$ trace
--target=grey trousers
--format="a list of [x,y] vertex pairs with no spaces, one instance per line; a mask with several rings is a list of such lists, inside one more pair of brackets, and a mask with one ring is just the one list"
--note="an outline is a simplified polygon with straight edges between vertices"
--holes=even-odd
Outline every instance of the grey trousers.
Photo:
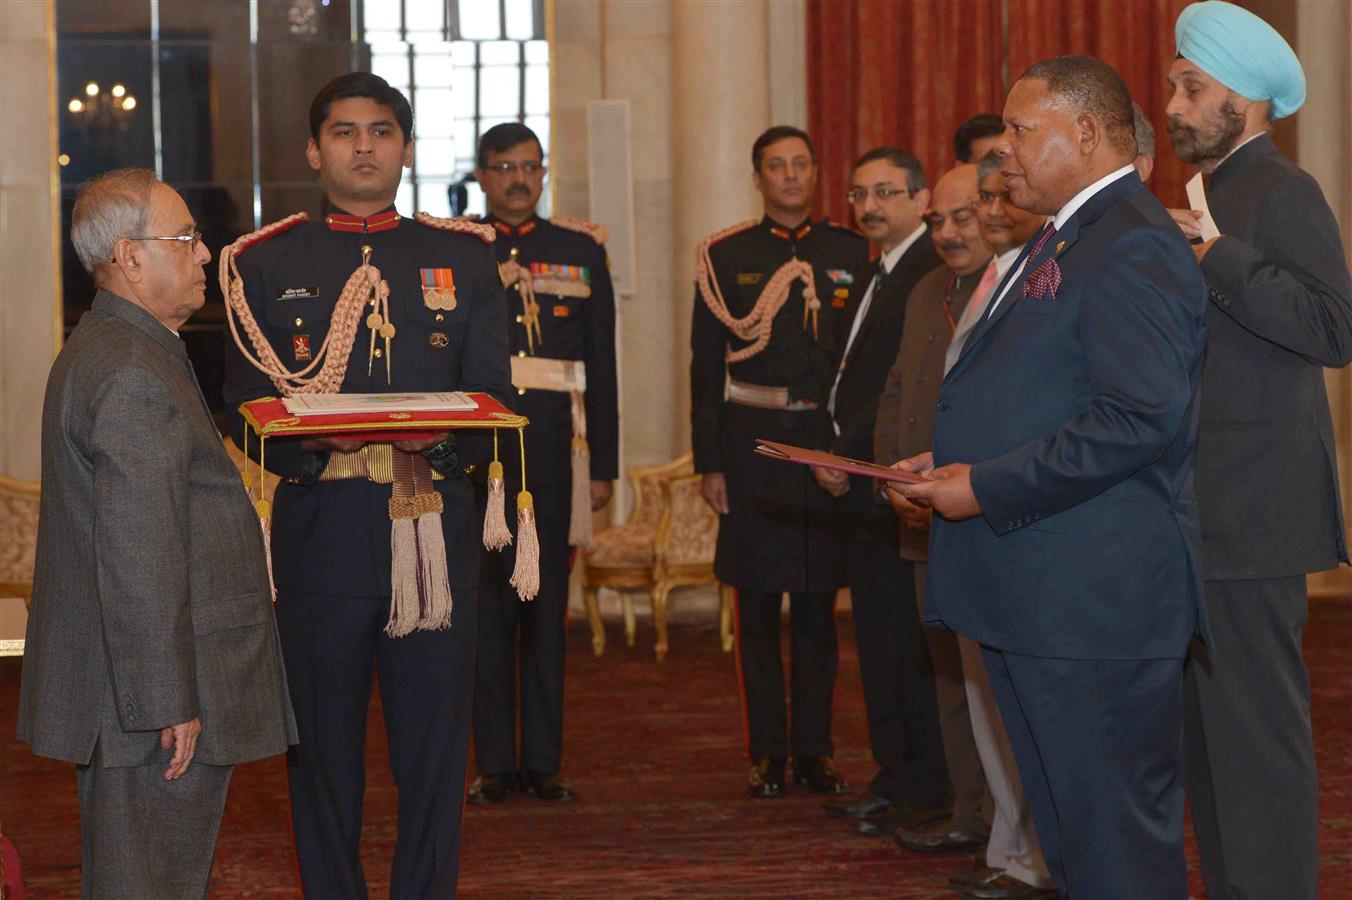
[[[993,805],[974,734],[958,637],[953,632],[926,627],[924,631],[933,666],[935,686],[945,758],[954,793],[952,820],[953,826],[977,834],[988,834]],[[927,564],[917,562],[914,567],[918,604],[923,605]]]
[[966,637],[959,637],[958,642],[966,685],[966,691],[973,735],[987,785],[994,803],[991,830],[986,852],[986,866],[1002,870],[1015,879],[1040,888],[1052,888],[1054,883],[1042,855],[1031,810],[1023,788],[1010,743],[982,657],[980,645]]
[[178,781],[164,780],[165,762],[135,767],[102,767],[97,745],[90,765],[75,766],[80,804],[83,857],[82,897],[86,900],[133,898],[140,900],[181,900],[185,898],[203,898],[207,896],[217,837],[233,768],[193,763]]
[[1302,654],[1302,640],[1308,612],[1305,576],[1279,579],[1205,582],[1205,598],[1214,647],[1195,646],[1185,670],[1184,709],[1185,779],[1207,892],[1215,900],[1316,898],[1318,891],[1318,783],[1311,728],[1308,676]]

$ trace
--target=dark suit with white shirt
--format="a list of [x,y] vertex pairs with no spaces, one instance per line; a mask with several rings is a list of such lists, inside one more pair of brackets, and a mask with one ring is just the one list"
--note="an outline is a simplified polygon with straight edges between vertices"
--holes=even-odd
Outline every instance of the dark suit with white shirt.
[[[1183,658],[1194,633],[1206,633],[1201,603],[1200,535],[1193,481],[1200,376],[1205,338],[1206,288],[1191,251],[1167,213],[1127,166],[1072,199],[1054,237],[1013,267],[943,383],[936,411],[934,464],[970,463],[971,485],[982,514],[958,522],[935,517],[932,529],[926,619],[978,641],[1022,777],[1049,869],[1062,892],[1074,897],[1181,897],[1186,895],[1181,764]],[[1059,288],[1039,291],[1035,274],[1059,268]]]
[[[899,805],[937,808],[945,801],[948,787],[931,667],[917,613],[911,565],[898,556],[898,519],[888,503],[877,494],[872,479],[851,475],[846,501],[850,525],[846,549],[853,619],[868,720],[871,749],[879,770],[869,785],[869,793]],[[901,342],[908,295],[923,276],[941,265],[927,229],[920,229],[889,270],[882,259],[855,274],[855,287],[847,301],[844,330],[849,344],[841,350],[831,408],[836,433],[831,451],[854,459],[874,460],[874,433],[880,395]]]

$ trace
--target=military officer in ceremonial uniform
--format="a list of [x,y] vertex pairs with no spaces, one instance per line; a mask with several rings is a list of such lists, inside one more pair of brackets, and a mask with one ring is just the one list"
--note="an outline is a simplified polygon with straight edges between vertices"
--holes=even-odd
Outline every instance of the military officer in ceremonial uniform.
[[[284,479],[276,491],[271,541],[280,635],[301,739],[288,768],[299,871],[307,897],[364,898],[368,893],[358,851],[364,781],[364,743],[373,665],[377,661],[391,766],[398,789],[398,829],[389,890],[394,898],[450,897],[455,894],[474,674],[481,519],[453,437],[441,434],[428,442],[360,445],[350,440],[269,440],[265,464]],[[412,115],[407,99],[376,75],[352,72],[323,87],[311,105],[308,159],[324,185],[330,210],[324,219],[257,233],[232,246],[251,320],[283,364],[298,373],[316,360],[330,331],[341,332],[337,299],[365,255],[389,286],[387,327],[370,332],[359,323],[340,392],[481,391],[510,402],[505,298],[491,249],[492,230],[469,224],[406,218],[392,206],[402,169],[412,164]],[[428,461],[443,508],[441,520],[452,604],[451,627],[392,637],[385,630],[391,607],[391,470],[411,455]],[[278,392],[276,383],[254,367],[247,327],[227,353],[227,407]]]
[[[779,125],[756,140],[752,154],[755,184],[764,198],[765,217],[715,233],[700,245],[692,330],[692,440],[696,471],[703,474],[703,495],[721,518],[714,569],[720,581],[737,588],[737,633],[751,763],[749,790],[753,798],[784,795],[786,758],[793,755],[795,780],[818,792],[838,794],[848,789],[834,770],[830,735],[831,703],[837,668],[834,593],[846,583],[843,536],[844,507],[816,484],[808,468],[770,461],[753,453],[757,437],[826,450],[832,437],[827,401],[833,375],[833,346],[853,278],[867,264],[867,241],[847,228],[808,219],[817,172],[809,135],[797,129]],[[792,725],[788,721],[780,646],[780,600],[790,593]]]
[[[589,544],[591,513],[609,502],[617,473],[618,437],[614,298],[600,226],[562,217],[547,221],[535,215],[545,172],[539,138],[522,123],[503,123],[484,132],[478,148],[476,177],[485,192],[489,214],[484,221],[497,232],[494,249],[507,287],[515,410],[532,421],[526,432],[527,484],[534,500],[540,547],[541,592],[532,602],[522,603],[511,584],[513,548],[484,556],[481,579],[478,675],[474,709],[476,765],[480,774],[469,791],[472,804],[498,803],[519,787],[547,802],[574,801],[574,790],[559,778],[563,738],[564,625],[567,611],[570,547]],[[521,489],[519,464],[504,454],[508,498]]]

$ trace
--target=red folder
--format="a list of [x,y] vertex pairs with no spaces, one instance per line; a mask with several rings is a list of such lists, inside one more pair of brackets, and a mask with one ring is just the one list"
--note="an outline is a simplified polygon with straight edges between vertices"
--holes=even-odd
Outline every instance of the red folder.
[[883,481],[915,484],[927,481],[922,474],[893,469],[872,463],[839,456],[823,451],[813,450],[758,438],[754,452],[767,457],[809,466],[815,466],[873,478]]
[[298,435],[337,435],[361,441],[382,442],[429,439],[439,432],[469,428],[519,428],[528,424],[528,419],[514,413],[489,395],[482,393],[469,393],[478,405],[475,410],[442,412],[370,412],[297,416],[290,413],[281,398],[264,398],[247,402],[240,407],[240,413],[257,434],[267,437]]

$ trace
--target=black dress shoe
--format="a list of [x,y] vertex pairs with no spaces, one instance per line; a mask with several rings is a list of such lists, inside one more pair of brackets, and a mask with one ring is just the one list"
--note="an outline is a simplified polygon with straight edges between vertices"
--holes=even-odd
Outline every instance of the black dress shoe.
[[559,803],[574,802],[577,798],[575,791],[556,774],[526,771],[524,777],[527,792],[542,801]]
[[922,808],[898,805],[893,805],[888,811],[857,821],[857,833],[868,836],[889,836],[900,830],[909,831],[923,828],[945,821],[950,814],[950,810],[943,808]]
[[984,863],[973,869],[950,876],[948,883],[953,890],[960,892],[972,888],[983,886],[992,882],[1004,875],[1006,870],[987,867]]
[[487,805],[499,803],[507,799],[516,789],[517,784],[516,773],[483,774],[478,776],[472,784],[468,793],[468,802],[474,805]]
[[806,786],[815,793],[841,795],[848,793],[849,788],[846,782],[836,774],[832,757],[825,754],[797,756],[794,762],[794,783]]
[[779,757],[771,757],[767,756],[758,758],[751,767],[748,784],[748,792],[751,797],[757,799],[782,798],[786,792],[785,775],[786,759]]
[[1054,888],[1040,888],[1014,878],[1006,874],[1001,875],[985,884],[972,887],[959,891],[962,897],[977,900],[1054,900],[1060,896],[1059,891]]
[[945,853],[972,852],[985,845],[987,836],[955,825],[950,819],[926,828],[908,829],[898,829],[895,833],[894,838],[897,844],[905,849],[915,852],[938,854]]
[[873,817],[885,812],[893,805],[889,799],[871,796],[865,796],[864,798],[852,801],[845,801],[841,800],[825,803],[822,807],[828,815],[834,818],[850,820],[856,820]]

